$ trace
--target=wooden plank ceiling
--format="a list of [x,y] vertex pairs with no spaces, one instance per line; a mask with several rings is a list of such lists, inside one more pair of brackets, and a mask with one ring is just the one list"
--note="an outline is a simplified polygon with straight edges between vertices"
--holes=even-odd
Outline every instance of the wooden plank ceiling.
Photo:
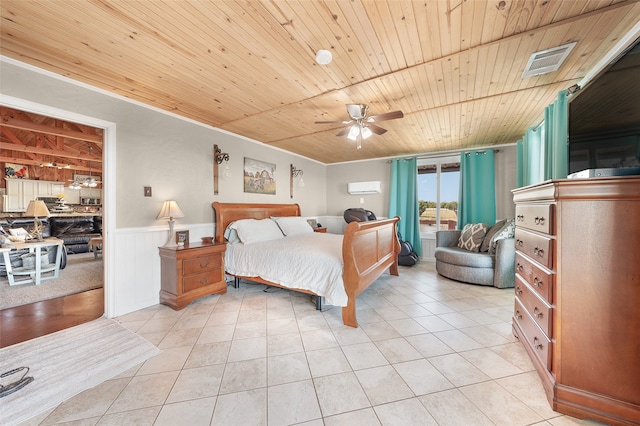
[[80,124],[61,120],[0,106],[0,163],[10,163],[28,166],[29,178],[34,179],[59,181],[73,180],[74,174],[91,175],[100,178],[102,174],[103,130]]
[[[340,0],[308,1],[279,0],[263,1],[55,1],[5,0],[1,1],[0,54],[227,131],[325,163],[394,156],[513,143],[531,126],[541,122],[544,108],[554,100],[558,92],[578,82],[634,26],[640,15],[640,2],[627,0],[424,0],[418,1]],[[340,125],[318,125],[315,121],[347,119],[346,103],[367,103],[371,115],[401,110],[405,118],[378,123],[389,132],[366,139],[359,150],[345,137],[337,137]],[[520,78],[531,53],[572,42],[578,43],[562,67],[557,72],[524,79]],[[318,49],[331,50],[334,59],[329,65],[318,65],[313,59]]]

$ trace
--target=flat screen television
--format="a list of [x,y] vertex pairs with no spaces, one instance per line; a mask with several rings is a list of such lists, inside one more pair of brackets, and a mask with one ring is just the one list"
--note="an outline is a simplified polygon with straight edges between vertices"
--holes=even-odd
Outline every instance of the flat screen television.
[[606,170],[605,175],[640,174],[640,37],[624,52],[620,55],[605,69],[570,99],[568,106],[568,141],[569,177],[586,177],[599,176],[594,170]]

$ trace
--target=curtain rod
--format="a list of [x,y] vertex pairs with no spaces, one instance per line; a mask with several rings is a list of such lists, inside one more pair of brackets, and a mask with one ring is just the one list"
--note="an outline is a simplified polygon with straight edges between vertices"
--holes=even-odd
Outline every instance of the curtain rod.
[[[468,152],[485,151],[493,149],[495,153],[496,152],[501,152],[498,148],[510,146],[515,146],[515,143],[505,144],[497,145],[493,147],[485,147],[473,149],[456,150],[446,151],[441,151],[432,155],[428,154],[424,154],[415,156],[415,158],[419,160],[424,159],[433,159],[445,157],[449,157],[457,155],[464,152]],[[387,163],[389,163],[394,159],[409,159],[413,157],[402,156],[404,157],[398,157],[387,160]]]

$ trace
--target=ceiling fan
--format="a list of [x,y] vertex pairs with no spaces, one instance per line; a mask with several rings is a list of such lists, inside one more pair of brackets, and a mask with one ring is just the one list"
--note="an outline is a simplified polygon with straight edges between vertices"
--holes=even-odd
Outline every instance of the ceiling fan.
[[376,115],[368,116],[368,105],[362,104],[347,104],[346,106],[350,119],[342,121],[316,121],[315,124],[340,124],[349,126],[339,132],[336,136],[342,136],[347,135],[348,140],[349,139],[357,142],[357,149],[361,149],[361,143],[362,139],[366,139],[374,133],[380,135],[384,134],[387,130],[372,123],[401,118],[405,117],[402,111],[395,111]]

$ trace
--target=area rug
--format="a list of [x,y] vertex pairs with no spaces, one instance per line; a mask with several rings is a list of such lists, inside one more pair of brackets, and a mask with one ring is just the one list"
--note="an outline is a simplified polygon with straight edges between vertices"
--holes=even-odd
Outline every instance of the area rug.
[[[19,390],[0,399],[0,425],[15,425],[54,407],[85,390],[89,389],[157,355],[161,352],[156,346],[114,321],[106,318],[101,318],[87,323],[1,349],[0,350],[0,374],[21,367],[29,367],[29,374],[34,380]],[[1,379],[4,386],[23,375],[18,373],[14,379],[7,377]]]
[[40,301],[68,295],[103,287],[103,263],[102,259],[95,260],[93,253],[83,253],[68,255],[66,269],[60,270],[58,278],[44,281],[40,285],[28,284],[10,286],[7,277],[0,278],[0,310],[6,309]]

